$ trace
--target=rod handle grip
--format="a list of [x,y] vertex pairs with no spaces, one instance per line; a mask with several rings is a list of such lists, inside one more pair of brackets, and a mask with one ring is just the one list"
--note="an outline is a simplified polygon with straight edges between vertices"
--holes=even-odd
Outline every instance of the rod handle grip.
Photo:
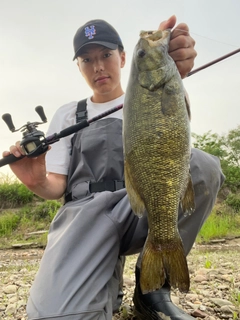
[[8,164],[10,164],[19,160],[20,160],[26,156],[23,155],[19,157],[16,157],[12,154],[7,155],[9,156],[4,157],[1,159],[0,160],[0,167],[4,166]]

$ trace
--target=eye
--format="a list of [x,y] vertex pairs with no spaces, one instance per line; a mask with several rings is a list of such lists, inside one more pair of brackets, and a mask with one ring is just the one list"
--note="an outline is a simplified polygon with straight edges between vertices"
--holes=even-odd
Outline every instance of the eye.
[[110,53],[105,53],[104,56],[106,58],[110,57],[112,54]]
[[84,58],[83,57],[82,62],[86,63],[90,61],[90,59],[88,58]]
[[138,57],[143,58],[146,54],[146,53],[143,49],[139,49],[137,52]]

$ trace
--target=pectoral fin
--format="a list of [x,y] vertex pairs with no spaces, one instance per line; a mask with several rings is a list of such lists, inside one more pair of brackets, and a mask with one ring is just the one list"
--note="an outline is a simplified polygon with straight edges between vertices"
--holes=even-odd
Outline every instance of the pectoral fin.
[[143,214],[145,210],[145,206],[141,198],[137,192],[134,186],[133,180],[131,175],[127,161],[125,161],[124,169],[125,183],[129,199],[130,203],[132,209],[135,214],[141,217]]

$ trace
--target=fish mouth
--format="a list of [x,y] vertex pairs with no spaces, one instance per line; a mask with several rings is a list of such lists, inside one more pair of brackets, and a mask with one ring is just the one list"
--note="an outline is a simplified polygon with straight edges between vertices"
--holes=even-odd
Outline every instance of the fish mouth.
[[158,46],[164,39],[168,37],[171,32],[170,28],[165,30],[147,31],[141,31],[140,34],[140,38],[147,40],[149,44],[151,47]]

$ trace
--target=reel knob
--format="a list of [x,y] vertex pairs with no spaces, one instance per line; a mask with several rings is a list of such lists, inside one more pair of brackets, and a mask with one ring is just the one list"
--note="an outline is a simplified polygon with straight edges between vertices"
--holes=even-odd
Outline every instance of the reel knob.
[[14,132],[15,130],[15,126],[13,124],[11,115],[8,113],[2,115],[2,119],[4,120],[8,127],[10,131]]

